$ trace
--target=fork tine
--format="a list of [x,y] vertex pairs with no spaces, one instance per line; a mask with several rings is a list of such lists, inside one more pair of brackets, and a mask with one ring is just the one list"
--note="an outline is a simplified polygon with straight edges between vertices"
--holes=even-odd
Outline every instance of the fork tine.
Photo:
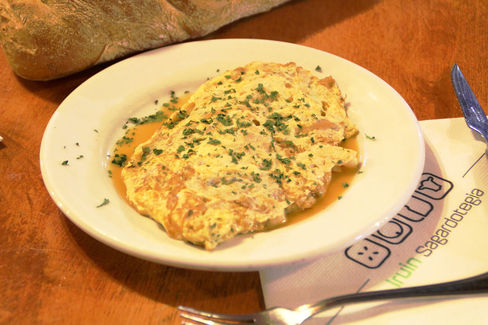
[[[241,314],[243,315],[236,314],[232,314],[212,313],[184,306],[178,306],[178,310],[181,311],[180,315],[185,318],[197,321],[203,324],[225,324],[254,323],[254,318],[252,314]],[[212,323],[206,323],[201,320],[214,322]],[[198,318],[199,320],[193,319]]]
[[183,324],[188,325],[200,324],[209,325],[222,325],[235,324],[239,324],[237,323],[230,323],[226,321],[211,320],[211,319],[196,316],[192,314],[188,314],[184,312],[183,312],[179,314],[181,315],[180,316],[185,319],[193,322],[190,322],[184,321]]

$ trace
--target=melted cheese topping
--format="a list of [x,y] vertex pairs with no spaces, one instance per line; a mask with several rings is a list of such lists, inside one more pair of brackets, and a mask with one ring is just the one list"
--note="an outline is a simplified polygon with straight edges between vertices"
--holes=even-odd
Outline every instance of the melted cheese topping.
[[201,85],[183,106],[146,142],[137,147],[134,154],[121,173],[127,189],[127,198],[139,212],[161,223],[171,237],[187,241],[210,250],[222,242],[239,234],[257,231],[286,221],[286,212],[311,207],[325,193],[333,170],[340,166],[354,166],[358,164],[357,152],[338,146],[343,140],[356,134],[357,130],[348,118],[340,91],[333,78],[319,79],[309,72],[293,63],[283,64],[255,62],[224,73]]

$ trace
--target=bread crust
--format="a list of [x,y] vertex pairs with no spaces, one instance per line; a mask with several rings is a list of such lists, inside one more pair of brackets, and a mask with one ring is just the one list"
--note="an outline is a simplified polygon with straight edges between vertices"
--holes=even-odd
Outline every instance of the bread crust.
[[20,77],[31,80],[49,80],[66,76],[104,62],[127,56],[134,53],[206,35],[229,23],[244,17],[266,11],[290,0],[124,0],[0,0],[0,41],[12,69]]

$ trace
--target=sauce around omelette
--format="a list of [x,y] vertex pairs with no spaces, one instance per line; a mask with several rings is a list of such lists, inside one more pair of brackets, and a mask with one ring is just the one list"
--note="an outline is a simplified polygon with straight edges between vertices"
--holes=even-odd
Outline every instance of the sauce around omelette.
[[172,92],[170,101],[162,105],[162,110],[144,119],[129,119],[126,134],[116,144],[109,173],[120,193],[135,209],[161,223],[171,237],[189,242],[211,250],[220,243],[239,234],[272,229],[295,222],[315,213],[341,197],[349,185],[359,166],[355,134],[357,130],[348,119],[342,96],[333,78],[318,79],[309,72],[291,63],[286,65],[256,62],[224,73],[204,83],[194,94],[177,97]]

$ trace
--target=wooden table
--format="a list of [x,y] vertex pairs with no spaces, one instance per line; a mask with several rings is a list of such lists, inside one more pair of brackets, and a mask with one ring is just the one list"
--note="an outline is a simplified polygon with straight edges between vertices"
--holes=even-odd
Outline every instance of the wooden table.
[[[99,67],[59,80],[48,82],[33,82],[20,79],[13,74],[2,51],[0,55],[0,133],[5,139],[0,145],[0,323],[31,324],[152,324],[177,323],[179,319],[175,307],[180,304],[221,312],[252,312],[265,308],[258,273],[225,273],[185,270],[144,261],[116,251],[88,236],[68,220],[52,201],[44,187],[39,168],[39,150],[43,132],[52,114],[67,95],[88,78],[104,67]],[[459,64],[483,106],[488,109],[488,4],[485,0],[434,0],[412,1],[392,0],[386,1],[364,0],[296,0],[269,12],[239,21],[223,28],[207,38],[263,38],[296,43],[327,51],[359,64],[384,79],[404,97],[420,120],[462,116],[451,86],[449,70],[455,61]]]

